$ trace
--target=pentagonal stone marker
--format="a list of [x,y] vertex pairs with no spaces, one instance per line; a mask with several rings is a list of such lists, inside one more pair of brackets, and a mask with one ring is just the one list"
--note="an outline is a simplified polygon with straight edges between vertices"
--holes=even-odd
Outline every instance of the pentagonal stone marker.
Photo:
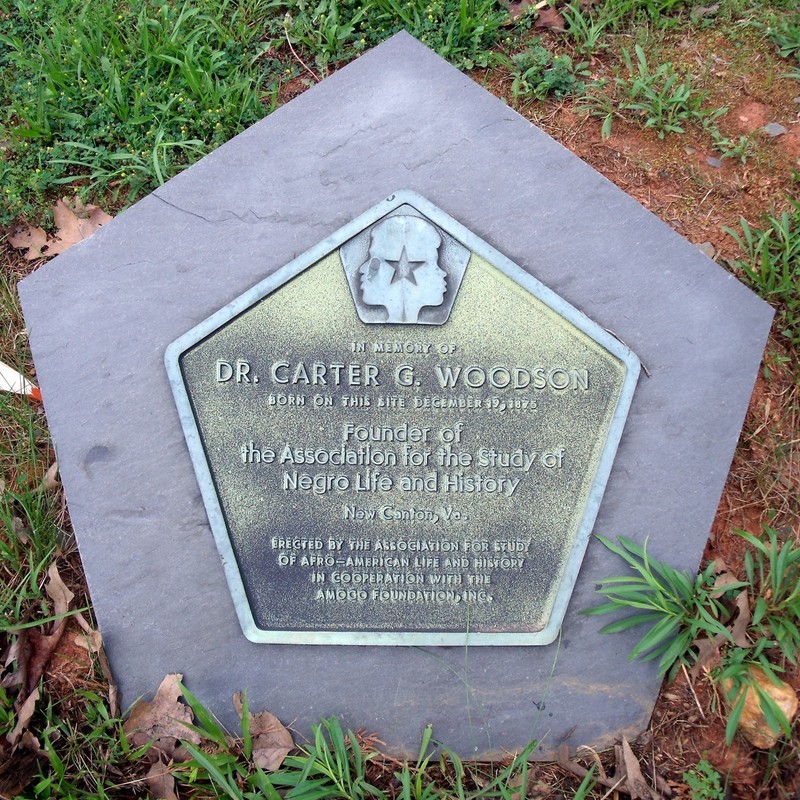
[[602,496],[639,372],[639,362],[625,346],[423,197],[401,190],[287,265],[179,339],[168,349],[166,359],[192,458],[244,634],[254,642],[312,644],[519,645],[551,643],[557,635]]
[[[595,581],[621,572],[621,563],[590,539],[564,611],[518,579],[538,574],[550,587],[572,584],[565,542],[572,536],[579,550],[589,532],[648,541],[649,553],[693,572],[698,565],[730,464],[771,320],[769,307],[638,204],[509,108],[405,34],[400,34],[328,78],[145,198],[93,236],[23,280],[20,291],[42,392],[94,605],[124,705],[154,690],[166,673],[181,672],[191,690],[232,728],[238,725],[230,696],[246,688],[251,708],[267,708],[303,733],[322,716],[337,715],[346,726],[377,731],[393,755],[415,757],[424,725],[462,755],[502,756],[538,738],[537,757],[552,755],[561,741],[602,747],[646,728],[660,683],[653,664],[627,662],[638,631],[600,637],[601,620],[578,613],[597,602]],[[449,603],[397,600],[395,624],[383,603],[316,602],[312,586],[331,588],[333,565],[297,565],[298,558],[319,553],[294,543],[329,538],[337,513],[354,541],[503,542],[509,549],[497,567],[425,562],[417,574],[489,577],[489,584],[446,585],[433,591],[484,591],[493,601],[469,605],[469,622]],[[405,492],[381,482],[383,465],[341,465],[271,463],[268,450],[311,451],[309,461],[356,449],[357,445],[418,459],[448,445],[456,458],[486,450],[487,464],[411,464],[421,489]],[[467,644],[403,646],[258,643],[245,637],[226,577],[237,575],[253,629],[283,636],[457,636]],[[442,237],[410,219],[376,230],[377,217],[343,239],[337,233],[401,188],[413,191],[449,218],[405,199]],[[198,413],[178,412],[164,361],[166,348],[259,285],[237,311],[171,350],[179,391]],[[590,454],[591,442],[611,454],[621,426],[607,420],[612,405],[622,408],[637,362],[625,360],[628,347],[643,365],[609,472]],[[564,612],[556,641],[538,646],[471,646],[472,619],[483,614],[476,636],[541,636]],[[313,473],[381,472],[367,491],[333,487],[315,495]],[[427,493],[424,478],[433,473],[457,473],[494,492]],[[503,400],[519,391],[530,406],[508,410],[437,407],[455,397]],[[279,619],[275,597],[260,594],[275,574],[283,574],[291,619]],[[209,440],[207,464],[188,448],[180,415]],[[447,527],[424,516],[447,505],[478,516]],[[373,576],[412,573],[377,561],[337,571]],[[562,478],[583,486],[563,504],[552,502]],[[314,259],[288,279],[287,267],[330,237]],[[400,409],[393,398],[430,398],[430,406]],[[389,517],[370,526],[357,513],[385,508]],[[394,442],[370,440],[370,426],[392,430]],[[429,344],[463,349],[432,356],[415,350]],[[570,424],[582,415],[591,425],[586,441]],[[406,557],[477,557],[419,550]],[[498,492],[500,479],[519,481],[510,497]],[[504,381],[523,383],[528,373],[535,388],[501,389]],[[406,470],[400,463],[386,468],[392,482]],[[512,601],[525,597],[530,613],[516,613]],[[571,318],[548,291],[579,312]],[[220,559],[214,536],[233,550]],[[424,519],[390,518],[420,509]],[[402,352],[375,351],[382,340]],[[220,484],[211,495],[203,474]]]

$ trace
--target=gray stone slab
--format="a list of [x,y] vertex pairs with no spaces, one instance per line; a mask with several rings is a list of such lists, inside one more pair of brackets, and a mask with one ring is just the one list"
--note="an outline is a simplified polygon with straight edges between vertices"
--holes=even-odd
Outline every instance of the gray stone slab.
[[85,242],[45,265],[19,286],[34,357],[93,602],[125,704],[155,690],[164,673],[183,672],[189,687],[229,725],[235,725],[231,694],[247,688],[252,708],[268,708],[304,734],[320,716],[337,714],[345,725],[378,731],[393,754],[414,756],[423,726],[430,721],[438,738],[464,755],[497,756],[541,738],[538,756],[550,755],[562,740],[601,747],[646,728],[659,685],[654,665],[626,662],[637,632],[607,638],[597,633],[604,620],[577,615],[596,601],[595,582],[622,569],[598,542],[591,542],[557,643],[549,646],[496,648],[258,645],[241,634],[208,523],[163,365],[164,347],[209,315],[392,192],[403,187],[420,193],[628,344],[650,373],[640,379],[594,530],[601,535],[648,541],[652,553],[688,570],[696,570],[726,477],[772,316],[768,306],[624,193],[508,107],[405,34],[398,34],[254,126],[128,210]]

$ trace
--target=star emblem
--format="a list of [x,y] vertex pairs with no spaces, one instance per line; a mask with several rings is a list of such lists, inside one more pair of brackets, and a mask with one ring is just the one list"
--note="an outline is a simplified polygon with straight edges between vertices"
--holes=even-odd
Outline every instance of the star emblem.
[[402,280],[406,280],[415,285],[418,285],[414,276],[414,271],[425,263],[425,261],[409,261],[405,246],[403,246],[399,260],[392,260],[386,259],[386,262],[395,270],[391,282],[393,284]]

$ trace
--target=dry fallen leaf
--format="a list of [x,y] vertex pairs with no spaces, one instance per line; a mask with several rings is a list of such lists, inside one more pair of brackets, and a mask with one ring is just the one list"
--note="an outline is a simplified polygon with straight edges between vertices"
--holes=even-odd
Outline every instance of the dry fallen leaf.
[[691,21],[696,24],[701,18],[716,14],[720,8],[720,3],[718,2],[706,7],[696,7],[691,10],[690,17]]
[[9,237],[8,241],[11,246],[18,249],[27,249],[25,256],[26,260],[33,260],[44,257],[48,248],[48,238],[46,233],[41,227],[25,226],[16,228]]
[[98,207],[90,204],[85,206],[77,196],[70,201],[67,197],[58,200],[53,208],[53,216],[57,231],[53,238],[49,238],[43,229],[32,226],[24,226],[16,230],[9,238],[9,243],[15,248],[28,250],[24,258],[31,260],[61,254],[75,244],[89,237],[100,227],[113,218]]
[[622,751],[628,792],[633,800],[650,800],[653,794],[643,775],[638,761],[625,737],[622,737]]
[[713,567],[715,576],[714,587],[711,596],[715,598],[721,598],[734,584],[741,584],[740,580],[730,569],[725,561],[721,558],[718,558],[713,561]]
[[517,20],[530,10],[538,10],[548,6],[548,0],[520,0],[511,0],[511,2],[507,2],[506,5],[509,16],[507,20],[502,24],[505,26],[511,26]]
[[60,483],[58,475],[59,471],[58,462],[54,461],[47,470],[42,481],[42,488],[47,491],[56,489],[60,487]]
[[[54,608],[53,615],[58,616],[66,614],[69,610],[70,604],[74,598],[74,595],[64,583],[58,571],[57,564],[54,562],[48,570],[48,581],[45,586],[45,590],[48,595],[54,602]],[[63,617],[53,622],[53,634],[57,628],[64,626],[66,621]]]
[[78,643],[97,655],[98,662],[108,687],[109,709],[113,717],[119,713],[118,696],[118,691],[104,650],[102,637],[99,631],[92,628],[80,612],[73,616],[85,635],[85,641]]
[[64,632],[66,625],[66,615],[75,596],[62,581],[55,561],[48,570],[48,580],[45,586],[45,591],[53,602],[53,615],[60,618],[53,621],[50,635],[44,635],[34,628],[27,631],[31,650],[28,664],[27,685],[29,693],[37,685]]
[[140,747],[153,740],[153,745],[151,749],[164,754],[167,759],[186,760],[188,755],[180,745],[180,739],[199,744],[201,740],[200,734],[189,727],[193,720],[193,713],[189,707],[179,702],[182,692],[180,685],[183,674],[169,674],[163,680],[151,702],[139,700],[134,706],[128,719],[122,727],[134,747]]
[[30,531],[20,517],[14,517],[12,521],[12,529],[14,534],[21,544],[26,545],[30,542]]
[[713,638],[709,639],[704,637],[694,640],[692,644],[697,650],[697,658],[689,673],[692,679],[697,679],[704,670],[710,670],[720,662],[721,658],[721,647],[728,639],[722,634],[716,634]]
[[150,768],[145,778],[149,791],[149,795],[152,800],[178,800],[178,796],[175,792],[175,780],[168,767],[160,761],[156,761]]
[[751,646],[751,642],[747,632],[752,618],[748,597],[747,590],[744,590],[737,595],[735,603],[738,613],[733,623],[729,628],[734,642],[738,647],[747,648]]
[[[7,689],[27,686],[27,678],[30,650],[28,633],[30,629],[20,629],[5,654],[3,668],[0,673],[4,673],[0,681],[0,687]],[[13,664],[13,669],[8,668]]]
[[85,207],[77,196],[70,202],[67,197],[57,201],[53,209],[54,221],[58,229],[56,236],[56,244],[49,248],[49,255],[60,254],[73,245],[89,237],[100,227],[110,221],[112,217],[96,206],[90,204]]
[[534,27],[558,31],[563,31],[567,29],[563,18],[555,8],[547,8],[541,10],[534,24]]
[[75,644],[85,649],[92,654],[98,654],[103,646],[103,641],[99,631],[95,630],[88,632],[75,633],[72,638]]
[[17,750],[5,760],[0,753],[0,798],[4,800],[23,797],[23,791],[39,775],[40,761],[46,761],[44,755],[34,751]]
[[17,722],[13,730],[6,735],[7,742],[14,747],[19,739],[26,730],[32,716],[35,710],[36,704],[39,698],[39,691],[37,686],[28,696],[17,713]]
[[[252,758],[254,763],[262,769],[269,772],[276,771],[293,748],[294,744],[290,733],[274,715],[267,711],[263,711],[255,714],[250,713],[250,731],[252,739]],[[243,712],[242,697],[241,692],[237,692],[233,698],[234,706],[241,720]]]

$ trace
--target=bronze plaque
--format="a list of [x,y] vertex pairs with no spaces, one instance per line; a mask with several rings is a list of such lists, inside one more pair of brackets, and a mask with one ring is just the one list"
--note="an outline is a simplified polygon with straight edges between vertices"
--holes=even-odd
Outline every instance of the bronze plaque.
[[639,362],[625,346],[438,208],[412,192],[397,192],[170,345],[166,360],[191,455],[244,634],[255,642],[342,644],[548,644],[557,636],[604,490],[638,376]]

